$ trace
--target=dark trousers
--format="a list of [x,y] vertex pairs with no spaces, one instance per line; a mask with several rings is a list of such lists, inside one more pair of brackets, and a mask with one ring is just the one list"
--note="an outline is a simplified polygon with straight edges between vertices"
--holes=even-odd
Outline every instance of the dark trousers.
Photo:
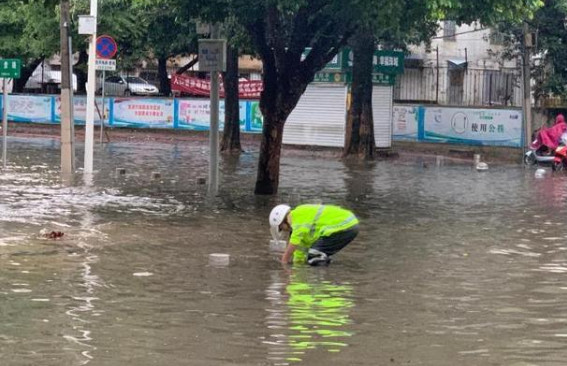
[[317,262],[311,260],[322,256],[318,252],[324,253],[326,257],[333,255],[342,249],[355,239],[356,236],[358,235],[359,229],[358,225],[344,231],[338,232],[326,237],[321,237],[310,249],[308,256],[308,263]]

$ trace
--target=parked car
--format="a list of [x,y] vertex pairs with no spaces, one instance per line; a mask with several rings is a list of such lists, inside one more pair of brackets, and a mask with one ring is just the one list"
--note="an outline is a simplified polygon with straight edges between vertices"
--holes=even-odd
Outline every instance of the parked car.
[[[159,91],[156,86],[139,77],[131,76],[110,76],[105,79],[104,84],[104,91],[106,96],[129,96],[133,95],[150,96],[154,96],[159,95]],[[102,87],[99,85],[98,94],[102,94]]]

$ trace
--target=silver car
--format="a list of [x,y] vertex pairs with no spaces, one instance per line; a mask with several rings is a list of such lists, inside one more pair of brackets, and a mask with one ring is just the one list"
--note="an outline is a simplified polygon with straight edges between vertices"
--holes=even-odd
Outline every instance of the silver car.
[[[159,91],[157,87],[151,84],[145,80],[139,77],[130,76],[126,77],[122,76],[110,76],[105,79],[104,84],[104,94],[110,96],[129,96],[133,95],[150,96],[155,96],[159,95]],[[99,95],[102,91],[102,88],[99,88]]]

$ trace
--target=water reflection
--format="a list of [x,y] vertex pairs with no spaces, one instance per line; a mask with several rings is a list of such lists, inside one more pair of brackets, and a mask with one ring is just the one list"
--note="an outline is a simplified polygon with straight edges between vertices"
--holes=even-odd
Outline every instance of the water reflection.
[[292,362],[299,362],[304,360],[307,352],[317,350],[325,350],[329,352],[340,352],[342,348],[348,346],[347,340],[354,335],[349,326],[352,322],[350,318],[350,309],[354,306],[352,285],[345,283],[335,283],[320,277],[316,271],[310,268],[295,268],[291,273],[284,273],[276,271],[272,272],[272,281],[266,292],[271,307],[267,311],[266,324],[272,333],[264,343],[269,344],[269,354],[268,359],[276,365],[287,365]]
[[99,256],[93,253],[93,247],[92,243],[97,239],[104,236],[101,232],[95,229],[95,223],[92,213],[88,210],[84,210],[81,222],[81,231],[78,235],[77,245],[78,249],[74,254],[81,257],[79,274],[80,278],[79,286],[75,290],[79,293],[71,297],[73,302],[70,308],[64,313],[70,317],[73,331],[68,334],[64,334],[62,337],[80,349],[77,350],[83,358],[78,361],[80,365],[85,365],[91,362],[94,358],[93,353],[97,348],[93,345],[92,330],[90,325],[92,317],[100,315],[101,311],[96,309],[95,305],[95,301],[100,299],[96,296],[96,289],[103,285],[102,281],[94,272],[93,267],[99,260]]

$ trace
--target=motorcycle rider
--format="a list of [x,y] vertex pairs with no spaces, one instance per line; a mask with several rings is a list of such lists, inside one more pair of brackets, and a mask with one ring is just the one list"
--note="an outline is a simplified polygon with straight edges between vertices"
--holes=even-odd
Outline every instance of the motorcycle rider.
[[547,128],[542,128],[537,134],[535,141],[532,142],[531,147],[535,150],[541,149],[544,146],[550,150],[548,151],[553,151],[559,146],[562,134],[567,131],[567,125],[564,116],[561,114],[557,114],[555,121],[554,126]]

